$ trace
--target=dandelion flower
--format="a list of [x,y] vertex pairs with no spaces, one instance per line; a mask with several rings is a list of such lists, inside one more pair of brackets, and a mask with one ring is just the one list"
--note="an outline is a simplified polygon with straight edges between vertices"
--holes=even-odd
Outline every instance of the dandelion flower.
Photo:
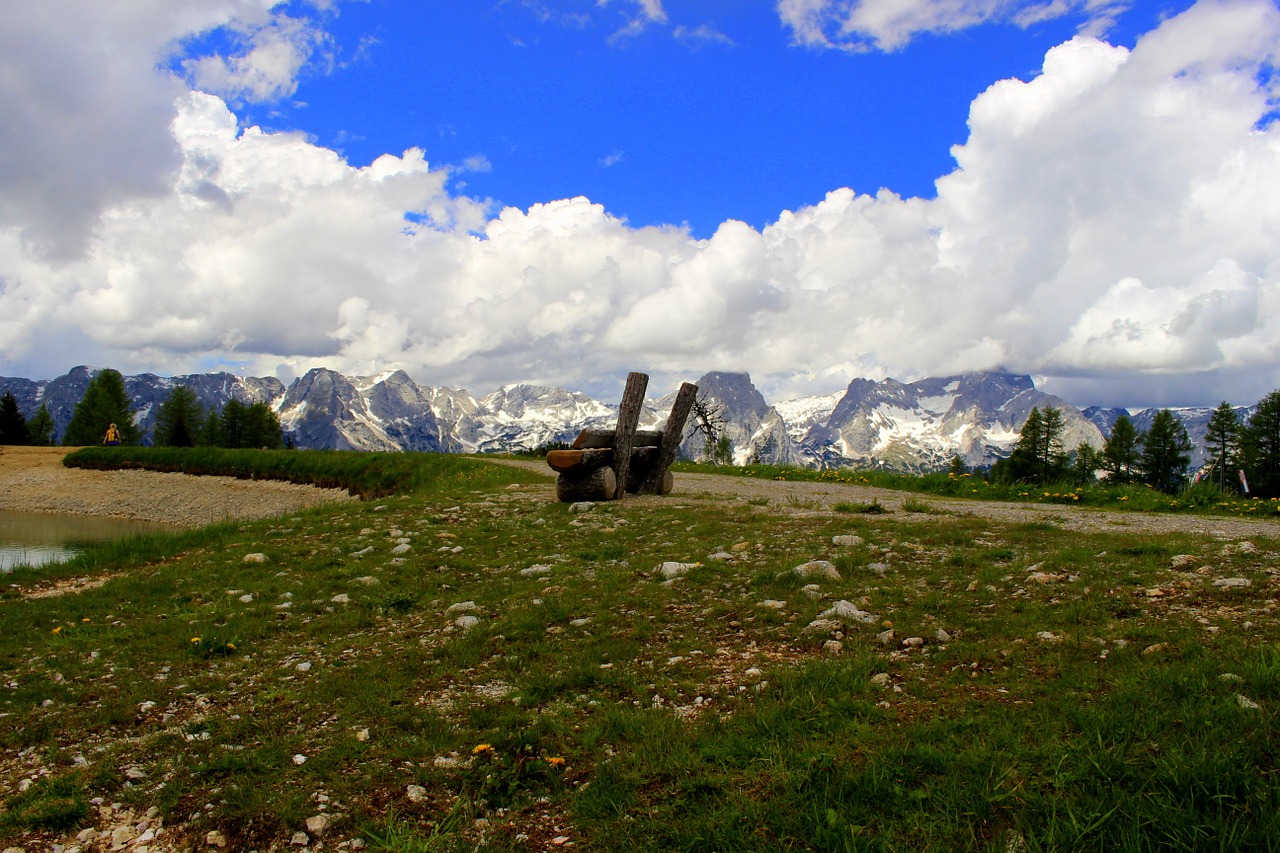
[[552,768],[562,768],[565,764],[565,759],[562,757],[548,757],[547,762]]
[[58,626],[54,628],[53,628],[51,633],[55,634],[55,635],[59,633],[63,630],[63,626]]
[[493,751],[493,747],[489,744],[485,743],[481,743],[473,749],[473,754],[478,755],[488,753]]
[[191,639],[191,643],[194,644],[198,644],[202,641],[200,637],[192,637]]

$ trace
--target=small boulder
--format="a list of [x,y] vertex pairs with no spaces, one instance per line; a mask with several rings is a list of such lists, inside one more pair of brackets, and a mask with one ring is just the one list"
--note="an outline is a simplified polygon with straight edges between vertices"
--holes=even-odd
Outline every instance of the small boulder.
[[825,579],[835,581],[840,581],[842,576],[834,564],[825,560],[815,560],[796,566],[793,570],[794,574],[803,579]]
[[855,535],[850,535],[846,534],[833,536],[832,543],[837,546],[848,547],[854,547],[863,544],[864,541],[862,537]]

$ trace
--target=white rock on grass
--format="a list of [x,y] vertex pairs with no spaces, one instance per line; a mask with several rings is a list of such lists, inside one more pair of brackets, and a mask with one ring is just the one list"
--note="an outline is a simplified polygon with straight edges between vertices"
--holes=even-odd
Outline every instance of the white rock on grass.
[[1213,586],[1221,588],[1247,588],[1252,586],[1252,582],[1248,579],[1243,577],[1233,577],[1229,578],[1224,578],[1213,581]]
[[416,803],[425,801],[427,798],[427,791],[424,786],[416,785],[408,785],[406,791],[406,796],[409,801]]
[[1237,703],[1241,708],[1251,710],[1260,710],[1261,708],[1260,704],[1241,694],[1237,694],[1236,699]]
[[868,564],[867,568],[878,576],[883,577],[886,573],[888,569],[888,565],[883,562],[876,562]]
[[807,584],[801,588],[801,592],[808,597],[814,599],[818,599],[823,598],[824,594],[820,586],[816,584]]
[[464,631],[470,630],[479,624],[480,620],[474,615],[467,614],[459,617],[454,620],[454,625]]
[[407,543],[401,543],[392,548],[390,554],[397,555],[404,554],[412,551],[412,546]]
[[786,600],[779,600],[767,599],[762,602],[760,606],[770,609],[779,610],[785,609],[786,605]]
[[307,832],[314,837],[322,836],[329,826],[329,820],[324,814],[318,814],[306,819],[305,823]]
[[520,575],[528,577],[537,576],[552,574],[552,567],[540,564],[536,564],[519,571]]
[[576,514],[590,512],[596,505],[592,502],[583,501],[572,503],[569,508],[570,512]]
[[825,560],[815,560],[794,567],[793,573],[803,579],[824,579],[836,581],[840,581],[842,576],[834,564]]
[[1186,554],[1180,554],[1172,557],[1170,561],[1171,567],[1175,569],[1185,568],[1195,564],[1198,560],[1197,556]]
[[474,601],[469,600],[456,603],[448,607],[445,612],[446,617],[459,613],[464,613],[474,611],[479,608]]
[[843,599],[838,601],[831,607],[819,614],[819,619],[835,619],[847,622],[851,621],[866,624],[874,623],[877,619],[875,615],[860,609],[852,603]]
[[833,536],[832,543],[837,546],[850,547],[861,545],[864,541],[862,537],[855,535],[850,535],[846,534]]
[[662,563],[658,570],[664,579],[669,580],[685,575],[691,569],[699,566],[702,564],[697,562],[687,563],[668,561]]
[[350,598],[348,594],[344,593],[340,593],[335,595],[330,599],[332,603],[345,604],[350,602]]
[[249,553],[244,556],[243,561],[245,563],[251,563],[262,564],[267,562],[266,554],[261,553]]

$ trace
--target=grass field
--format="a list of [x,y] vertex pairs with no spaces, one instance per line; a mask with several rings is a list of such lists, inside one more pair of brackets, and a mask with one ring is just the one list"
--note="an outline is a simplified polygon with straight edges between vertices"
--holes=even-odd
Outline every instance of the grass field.
[[[326,849],[424,851],[533,849],[739,851],[1280,850],[1280,653],[1276,648],[1280,579],[1276,539],[1235,542],[1117,532],[1086,535],[1043,522],[1017,525],[929,512],[819,511],[757,500],[725,504],[680,495],[599,505],[582,514],[555,502],[545,478],[457,457],[398,455],[412,470],[358,505],[109,546],[63,566],[14,572],[0,590],[0,840],[32,850],[71,841],[83,827],[160,826],[150,850],[203,849],[211,831],[232,850],[287,849],[292,839]],[[795,566],[829,560],[841,579],[799,578]],[[853,606],[818,621],[839,600]]]

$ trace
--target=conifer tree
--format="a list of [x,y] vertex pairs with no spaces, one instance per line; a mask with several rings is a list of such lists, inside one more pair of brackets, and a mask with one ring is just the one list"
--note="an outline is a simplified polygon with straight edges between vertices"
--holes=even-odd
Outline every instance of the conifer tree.
[[1143,438],[1142,465],[1144,482],[1156,489],[1168,493],[1175,493],[1185,484],[1187,468],[1190,461],[1191,445],[1185,426],[1169,409],[1163,409],[1154,416],[1150,427]]
[[30,444],[38,446],[49,446],[54,444],[53,435],[55,427],[55,422],[46,405],[42,403],[33,416],[27,423]]
[[29,431],[27,423],[19,408],[15,396],[7,390],[0,400],[0,445],[29,445]]
[[1110,482],[1117,484],[1129,483],[1136,478],[1142,440],[1142,435],[1127,415],[1122,414],[1115,422],[1102,450],[1102,459]]
[[122,375],[118,371],[107,369],[101,371],[90,381],[84,396],[75,408],[63,440],[63,445],[80,446],[100,444],[109,426],[115,423],[121,435],[121,444],[134,445],[139,444],[139,433],[133,422],[133,415],[125,389]]
[[1206,458],[1212,466],[1214,474],[1213,480],[1221,488],[1225,488],[1229,478],[1234,483],[1234,472],[1238,465],[1239,448],[1242,426],[1238,413],[1228,402],[1224,401],[1213,412],[1207,424],[1205,439]]
[[1259,402],[1243,431],[1242,439],[1242,455],[1252,494],[1267,498],[1280,496],[1280,389],[1270,393]]
[[155,446],[189,447],[195,446],[204,421],[204,412],[194,392],[186,386],[179,385],[172,388],[161,405],[157,414],[154,436]]

